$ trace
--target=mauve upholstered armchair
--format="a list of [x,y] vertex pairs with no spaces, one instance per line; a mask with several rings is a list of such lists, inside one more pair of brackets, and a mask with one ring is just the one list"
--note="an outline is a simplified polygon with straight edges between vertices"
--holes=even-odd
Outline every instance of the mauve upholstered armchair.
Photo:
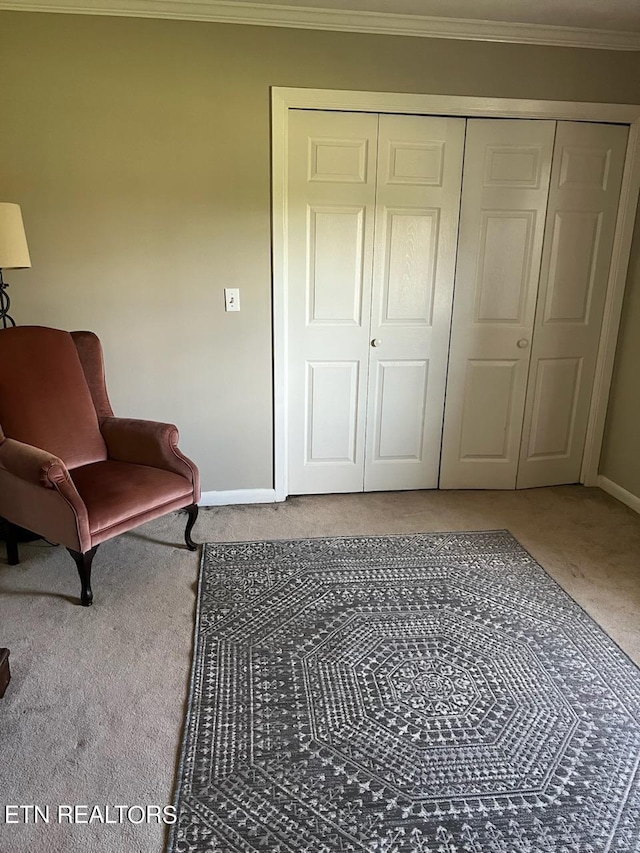
[[0,330],[0,516],[9,522],[6,536],[8,562],[15,565],[19,560],[15,526],[20,526],[66,547],[76,563],[81,581],[81,604],[92,605],[91,564],[99,544],[147,521],[185,507],[188,513],[185,540],[190,551],[197,548],[191,537],[200,495],[199,475],[196,466],[177,449],[178,431],[175,425],[114,417],[106,389],[102,348],[97,335],[87,331],[69,332],[44,327],[26,326]]

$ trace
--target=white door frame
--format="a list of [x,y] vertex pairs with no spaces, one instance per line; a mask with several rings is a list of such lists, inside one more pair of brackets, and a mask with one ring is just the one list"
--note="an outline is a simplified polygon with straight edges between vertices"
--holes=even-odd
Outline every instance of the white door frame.
[[389,93],[343,91],[271,87],[272,152],[272,230],[274,384],[274,481],[276,502],[284,500],[288,495],[287,256],[288,213],[287,209],[288,111],[295,108],[486,118],[526,118],[617,123],[630,126],[607,291],[580,482],[588,486],[597,485],[599,459],[603,438],[608,400],[640,186],[640,105],[629,105]]

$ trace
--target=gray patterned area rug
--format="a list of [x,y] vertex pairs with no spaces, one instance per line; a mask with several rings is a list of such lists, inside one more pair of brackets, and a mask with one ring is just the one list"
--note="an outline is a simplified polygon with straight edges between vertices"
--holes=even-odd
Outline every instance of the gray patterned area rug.
[[638,853],[640,846],[640,671],[507,531],[209,544],[203,554],[191,694],[177,797],[179,816],[169,843],[173,853],[254,853],[356,853]]

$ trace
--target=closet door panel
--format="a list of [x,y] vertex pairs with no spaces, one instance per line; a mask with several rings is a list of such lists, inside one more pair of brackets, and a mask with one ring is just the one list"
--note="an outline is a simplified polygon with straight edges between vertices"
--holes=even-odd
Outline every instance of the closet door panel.
[[376,219],[370,340],[365,477],[365,490],[437,488],[440,453],[460,195],[465,123],[464,119],[381,115],[379,127]]
[[532,354],[517,482],[518,488],[579,482],[597,354],[609,271],[628,132],[624,126],[559,121],[556,136]]
[[553,121],[473,119],[467,123],[459,239],[440,481],[441,488],[515,488],[533,327],[537,295],[555,126]]
[[[489,459],[506,461],[509,457],[509,425],[512,419],[514,392],[517,387],[520,376],[520,363],[516,360],[486,359],[471,360],[467,361],[467,367],[462,416],[462,430],[460,444],[460,458],[464,460]],[[483,418],[477,421],[473,415],[479,410],[483,410]]]
[[407,360],[396,361],[376,360],[373,377],[374,384],[372,406],[377,418],[376,422],[368,425],[377,439],[371,453],[371,458],[376,462],[404,460],[419,462],[423,457],[425,415],[428,393],[428,361]]
[[363,278],[363,253],[365,208],[361,206],[316,205],[308,207],[307,240],[309,256],[306,293],[307,311],[307,322],[311,325],[323,324],[328,325],[344,324],[360,327],[362,322]]
[[290,494],[363,491],[365,433],[375,198],[378,119],[377,115],[305,111],[292,111],[290,116],[288,218],[288,382],[289,488]]

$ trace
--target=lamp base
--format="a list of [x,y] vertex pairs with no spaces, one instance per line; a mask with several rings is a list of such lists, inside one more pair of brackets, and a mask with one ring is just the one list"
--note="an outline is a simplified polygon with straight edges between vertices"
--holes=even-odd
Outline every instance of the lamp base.
[[3,281],[2,270],[0,267],[0,322],[3,328],[11,327],[15,327],[16,323],[8,313],[10,306],[10,300],[6,291],[9,285]]

